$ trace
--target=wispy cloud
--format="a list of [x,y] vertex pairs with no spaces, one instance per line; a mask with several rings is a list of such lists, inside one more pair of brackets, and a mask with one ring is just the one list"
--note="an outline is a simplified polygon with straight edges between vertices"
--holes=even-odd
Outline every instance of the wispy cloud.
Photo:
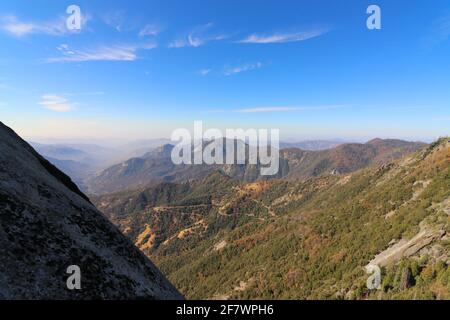
[[428,40],[431,44],[435,44],[450,39],[450,13],[448,13],[442,16],[434,22]]
[[50,94],[46,94],[41,97],[41,101],[38,103],[42,106],[47,109],[58,112],[67,112],[72,110],[74,105],[70,103],[67,99],[62,96]]
[[72,50],[67,44],[63,44],[57,47],[62,56],[45,59],[49,63],[58,62],[75,62],[98,61],[134,61],[138,59],[137,51],[144,49],[148,50],[157,47],[157,43],[146,43],[148,44],[132,45],[121,45],[101,46],[93,49],[81,50]]
[[[13,36],[18,37],[23,37],[28,35],[37,34],[42,34],[54,36],[60,36],[71,33],[76,33],[80,30],[69,30],[66,25],[66,17],[61,16],[57,19],[50,21],[41,22],[27,21],[22,21],[17,17],[13,15],[6,16],[0,17],[0,30],[1,30]],[[88,15],[82,15],[82,26],[81,31],[85,27],[89,19],[90,19]]]
[[450,38],[450,14],[448,14],[445,18],[441,19],[438,29],[438,33],[439,31],[442,37],[442,38],[446,40]]
[[157,36],[161,31],[161,27],[157,26],[159,25],[151,24],[149,24],[145,26],[139,31],[139,35],[140,37],[149,36]]
[[292,112],[299,111],[320,110],[324,110],[340,108],[345,107],[341,105],[325,105],[323,106],[305,106],[301,107],[283,106],[258,107],[254,108],[249,108],[233,110],[236,112],[243,113],[259,113],[282,112]]
[[317,29],[313,30],[291,33],[285,33],[263,34],[253,34],[241,40],[237,41],[239,43],[266,44],[273,43],[281,43],[302,41],[314,38],[322,35],[328,32],[328,29]]
[[169,43],[168,48],[180,48],[189,46],[190,47],[199,47],[211,41],[217,41],[222,40],[227,38],[227,35],[223,34],[211,34],[210,29],[215,25],[211,22],[204,25],[198,26],[191,31],[187,36],[175,40]]
[[199,71],[199,74],[203,76],[204,76],[208,75],[211,71],[211,69],[203,69]]
[[105,24],[119,32],[125,31],[123,30],[128,28],[125,27],[125,25],[127,20],[124,11],[117,10],[115,11],[109,11],[101,15],[101,19]]
[[177,39],[172,41],[168,44],[169,49],[170,48],[181,48],[186,46],[187,44],[187,42],[183,39]]
[[231,67],[226,67],[226,69],[224,73],[225,76],[229,76],[234,75],[239,73],[253,70],[258,69],[262,67],[262,63],[260,62],[255,62],[257,63],[252,63],[240,65],[241,66]]
[[188,34],[188,39],[187,43],[191,46],[194,47],[198,47],[202,45],[206,42],[206,40],[199,37],[193,36],[195,35],[190,34],[189,36]]

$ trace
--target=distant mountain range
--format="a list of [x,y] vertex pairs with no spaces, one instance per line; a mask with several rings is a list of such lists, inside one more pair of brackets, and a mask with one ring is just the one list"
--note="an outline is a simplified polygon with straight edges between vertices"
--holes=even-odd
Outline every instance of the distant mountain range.
[[[142,157],[146,154],[157,148],[170,143],[170,139],[141,139],[115,145],[108,144],[108,146],[70,141],[64,142],[53,140],[44,140],[41,142],[36,142],[30,141],[30,144],[42,155],[53,164],[71,177],[74,181],[82,190],[86,190],[84,180],[90,175],[92,175],[111,166],[133,158]],[[286,148],[297,147],[306,150],[321,150],[333,147],[341,143],[337,141],[319,140],[311,140],[292,143],[280,142],[280,148]]]
[[311,151],[325,150],[328,149],[333,148],[341,144],[346,143],[342,141],[328,140],[305,140],[307,141],[293,142],[280,142],[280,149],[295,148]]
[[[158,269],[95,208],[89,200],[68,177],[40,155],[8,127],[0,123],[0,299],[179,299],[183,296],[170,284]],[[81,290],[69,290],[65,280],[71,275],[66,272],[70,265],[79,266],[81,273]],[[47,152],[60,156],[83,157],[82,153],[66,148],[47,149]]]
[[84,180],[89,176],[94,174],[113,165],[134,157],[139,157],[150,151],[154,148],[160,146],[170,140],[162,139],[155,139],[153,140],[139,140],[117,146],[102,146],[93,144],[81,143],[54,143],[50,144],[46,143],[29,142],[35,149],[48,160],[73,179],[76,184],[83,190],[85,190]]
[[288,167],[286,176],[290,178],[305,178],[318,176],[324,173],[349,173],[373,164],[379,164],[399,158],[407,154],[415,151],[427,145],[421,142],[409,142],[401,140],[389,139],[374,139],[364,144],[356,143],[341,144],[336,147],[330,149],[318,151],[305,151],[300,149],[294,148],[285,149],[281,150],[282,158],[286,160]]
[[[134,158],[108,168],[88,178],[84,182],[88,193],[95,194],[102,194],[131,189],[142,188],[155,183],[185,181],[190,179],[204,177],[214,170],[219,170],[236,180],[250,182],[267,179],[268,178],[260,175],[260,165],[247,164],[237,165],[174,165],[170,157],[173,145],[167,144],[161,147],[157,148],[141,157]],[[305,179],[327,173],[347,173],[367,166],[374,163],[382,163],[402,156],[423,147],[425,143],[396,140],[386,140],[376,139],[364,144],[342,144],[331,149],[316,151],[307,151],[297,148],[281,149],[280,154],[280,167],[279,174],[270,178],[284,178],[288,179],[299,178]]]
[[110,160],[115,156],[115,152],[111,149],[95,145],[85,144],[46,144],[33,142],[29,142],[38,152],[59,169],[71,177],[76,184],[83,190],[85,190],[84,181],[88,176],[106,168],[115,162]]
[[[95,197],[93,201],[137,246],[151,258],[186,297],[192,299],[450,299],[450,138],[443,138],[429,146],[401,141],[376,139],[364,144],[345,144],[324,152],[309,152],[296,149],[282,151],[291,169],[286,174],[292,178],[250,182],[239,181],[219,170],[215,170],[200,178],[177,182],[162,182],[140,190],[126,191]],[[379,266],[382,270],[380,290],[369,290],[365,284],[369,276],[366,270],[370,265]]]

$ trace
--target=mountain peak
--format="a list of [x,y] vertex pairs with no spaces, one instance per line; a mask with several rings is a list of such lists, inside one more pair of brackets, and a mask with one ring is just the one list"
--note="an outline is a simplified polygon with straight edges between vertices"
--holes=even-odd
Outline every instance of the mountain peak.
[[375,138],[371,140],[366,143],[367,144],[379,144],[384,142],[384,140],[380,138]]

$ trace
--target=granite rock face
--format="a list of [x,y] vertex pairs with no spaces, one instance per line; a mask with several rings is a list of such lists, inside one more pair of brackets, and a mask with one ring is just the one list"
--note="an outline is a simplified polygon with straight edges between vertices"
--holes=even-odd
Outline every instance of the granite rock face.
[[[69,178],[37,153],[36,151],[9,128],[0,122],[0,299],[183,299],[181,295],[152,263],[103,216]],[[81,290],[68,290],[66,283],[71,274],[67,274],[67,268],[72,265],[79,266],[81,274]]]

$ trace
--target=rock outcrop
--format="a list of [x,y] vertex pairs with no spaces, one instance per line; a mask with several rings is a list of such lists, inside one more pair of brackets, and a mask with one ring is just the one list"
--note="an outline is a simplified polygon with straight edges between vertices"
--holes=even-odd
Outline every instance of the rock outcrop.
[[409,240],[403,239],[377,255],[372,261],[370,261],[369,265],[385,266],[393,264],[397,262],[404,257],[409,257],[417,253],[423,248],[427,246],[431,243],[441,238],[445,235],[445,231],[440,229],[435,229],[423,227],[421,231]]
[[[37,153],[34,149],[7,127],[0,122],[0,299],[183,299],[182,295],[170,284],[158,269],[97,210],[69,178]],[[66,272],[71,264],[80,267],[81,281],[81,289],[69,290],[66,283],[70,275]]]

